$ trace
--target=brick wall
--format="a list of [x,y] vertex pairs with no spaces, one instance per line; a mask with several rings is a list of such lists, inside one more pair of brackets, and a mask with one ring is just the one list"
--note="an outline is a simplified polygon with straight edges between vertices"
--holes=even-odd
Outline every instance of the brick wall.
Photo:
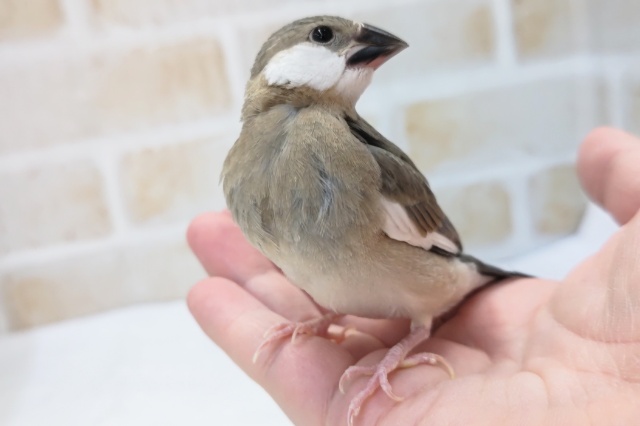
[[239,132],[239,110],[250,64],[260,45],[273,30],[296,18],[325,12],[377,24],[407,40],[412,47],[383,67],[359,105],[361,112],[385,134],[409,152],[425,172],[470,249],[483,256],[498,257],[519,253],[574,231],[586,206],[573,170],[576,146],[588,130],[605,122],[640,133],[640,3],[629,0],[484,0],[362,1],[274,0],[0,0],[0,330],[15,330],[137,302],[180,298],[203,273],[183,242],[188,221],[199,212],[225,206],[217,180],[225,154]]

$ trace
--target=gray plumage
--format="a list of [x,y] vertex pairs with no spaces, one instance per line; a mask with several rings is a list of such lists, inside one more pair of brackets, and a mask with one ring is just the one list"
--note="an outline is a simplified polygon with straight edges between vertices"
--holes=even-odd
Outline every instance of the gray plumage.
[[[239,137],[226,158],[222,173],[223,187],[229,209],[247,239],[277,265],[293,283],[308,293],[319,304],[337,313],[373,318],[410,318],[414,326],[410,334],[404,338],[374,367],[350,367],[342,377],[346,380],[358,374],[374,375],[349,405],[348,418],[350,426],[364,402],[429,334],[431,326],[437,326],[471,295],[497,280],[522,275],[501,270],[462,253],[462,245],[457,232],[440,207],[426,179],[403,151],[379,133],[356,112],[355,105],[377,68],[408,45],[401,40],[378,28],[335,17],[314,17],[300,20],[286,26],[268,39],[258,54],[247,87],[242,113],[243,128]],[[256,357],[265,345],[303,330],[322,333],[329,321],[311,320],[301,324],[288,323],[271,330],[256,353]],[[442,356],[425,353],[420,362],[441,364],[452,377],[454,370]],[[385,392],[393,398],[388,386],[384,386]]]
[[[275,55],[302,43],[309,43],[309,33],[320,25],[331,27],[335,33],[334,39],[327,48],[337,54],[350,46],[363,28],[360,24],[334,17],[315,17],[294,22],[274,34],[264,45],[257,57],[247,89],[242,115],[243,127],[239,138],[229,153],[223,168],[223,186],[228,206],[247,239],[284,271],[291,281],[306,291],[320,304],[339,313],[381,318],[388,317],[407,317],[421,324],[429,324],[432,318],[448,310],[475,288],[497,277],[510,276],[507,272],[482,264],[481,272],[492,276],[483,277],[477,271],[475,259],[461,256],[462,245],[455,229],[439,206],[425,178],[405,153],[379,133],[357,114],[352,100],[333,87],[322,91],[284,79],[284,84],[269,84],[264,70]],[[453,244],[441,247],[436,244],[429,250],[390,237],[385,230],[388,214],[382,202],[390,202],[401,206],[419,234],[416,238],[439,234]]]

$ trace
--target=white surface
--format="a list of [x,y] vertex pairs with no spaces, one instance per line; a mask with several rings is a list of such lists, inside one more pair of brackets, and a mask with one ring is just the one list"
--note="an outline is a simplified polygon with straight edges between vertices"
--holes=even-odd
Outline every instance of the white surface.
[[[206,339],[189,314],[183,302],[159,305],[145,305],[72,321],[0,338],[0,425],[15,426],[91,426],[230,425],[286,425],[290,423],[263,391],[243,375],[219,349]],[[591,254],[617,229],[609,217],[595,208],[591,208],[578,235],[555,243],[538,252],[502,264],[548,278],[560,278],[581,259]]]
[[290,423],[263,391],[241,373],[222,351],[207,339],[190,316],[184,303],[174,303],[140,306],[58,324],[24,333],[0,338],[0,425],[7,426],[164,426],[286,425]]

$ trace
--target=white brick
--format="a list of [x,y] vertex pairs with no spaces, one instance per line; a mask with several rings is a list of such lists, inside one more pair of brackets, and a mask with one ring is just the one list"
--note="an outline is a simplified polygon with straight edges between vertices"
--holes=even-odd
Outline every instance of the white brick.
[[4,297],[7,309],[7,317],[10,329],[16,330],[98,312],[135,303],[185,298],[190,287],[205,276],[197,261],[184,242],[173,242],[169,241],[137,246],[115,248],[39,265],[30,265],[5,272],[0,278],[0,290]]
[[623,125],[625,129],[637,135],[640,135],[640,66],[636,66],[629,69],[623,79],[622,89],[623,95],[622,104],[623,112]]
[[534,223],[534,228],[538,234],[546,236],[564,236],[575,232],[579,225],[586,209],[587,199],[581,188],[574,165],[563,165],[544,170],[531,178],[529,185],[529,194]]
[[640,2],[633,0],[589,0],[591,33],[594,39],[596,49],[602,51],[608,52],[625,51],[637,51],[640,47]]
[[260,0],[236,0],[232,1],[218,0],[91,0],[91,6],[97,22],[102,26],[145,26],[193,20],[202,17],[217,17],[231,13],[260,11],[266,8],[271,8],[288,3],[294,3],[293,0],[274,0],[267,2]]
[[582,25],[581,18],[581,3],[577,0],[511,0],[511,6],[513,13],[514,30],[518,52],[521,58],[527,59],[565,55],[575,53],[586,48],[586,38],[580,41],[578,28]]
[[411,155],[422,170],[431,171],[445,164],[476,159],[483,161],[496,161],[508,154],[529,154],[552,157],[571,154],[578,146],[580,130],[577,116],[580,110],[577,100],[578,86],[571,80],[562,79],[536,82],[463,95],[458,97],[414,104],[407,109],[406,129]]
[[219,181],[223,161],[230,146],[237,136],[226,135],[203,140],[169,145],[132,152],[124,156],[121,168],[120,181],[128,213],[132,221],[137,224],[158,223],[166,223],[177,220],[186,221],[203,211],[222,208],[224,204]]
[[3,95],[0,105],[0,128],[4,129],[0,141],[0,153],[46,147],[92,137],[109,135],[167,124],[203,119],[227,112],[230,105],[230,97],[222,53],[215,40],[196,39],[168,46],[150,46],[122,52],[100,51],[88,58],[61,56],[43,62],[31,61],[12,66],[0,67],[0,91]]
[[355,13],[354,18],[381,28],[390,32],[408,42],[410,47],[381,68],[377,74],[376,81],[397,80],[413,75],[422,75],[433,72],[464,68],[491,63],[494,59],[496,47],[491,2],[483,0],[439,0],[412,4],[392,5],[377,10]]
[[4,41],[18,39],[40,37],[51,34],[62,26],[63,22],[63,17],[57,0],[2,0],[0,3],[0,41]]
[[438,201],[441,206],[458,231],[466,249],[499,244],[510,236],[513,231],[511,216],[511,199],[507,190],[500,182],[484,182],[462,187],[447,187],[438,192]]
[[102,177],[92,163],[65,163],[40,169],[0,174],[0,249],[0,253],[37,248],[54,244],[94,239],[106,236],[111,230],[110,218],[104,195]]

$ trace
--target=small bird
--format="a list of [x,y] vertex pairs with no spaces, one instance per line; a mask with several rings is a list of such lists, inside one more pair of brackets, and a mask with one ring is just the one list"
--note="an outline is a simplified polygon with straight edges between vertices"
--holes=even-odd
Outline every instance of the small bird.
[[256,352],[256,357],[264,347],[280,339],[302,333],[323,335],[336,316],[347,314],[370,318],[407,318],[412,320],[412,332],[391,349],[379,364],[371,367],[352,366],[343,374],[340,389],[346,380],[362,375],[372,376],[363,390],[351,401],[347,421],[351,425],[367,398],[381,387],[392,399],[401,400],[393,392],[386,376],[396,369],[423,363],[442,365],[453,378],[453,370],[443,357],[433,353],[408,354],[420,343],[429,338],[434,320],[453,309],[475,291],[498,280],[525,275],[501,270],[464,254],[458,233],[440,207],[426,179],[407,155],[377,131],[356,112],[355,105],[369,84],[376,69],[409,45],[405,41],[376,27],[333,16],[318,16],[298,20],[275,32],[262,47],[251,70],[242,111],[242,131],[225,160],[221,178],[228,208],[249,242],[280,268],[289,279],[329,312],[326,316],[301,323],[282,324],[272,329]]

